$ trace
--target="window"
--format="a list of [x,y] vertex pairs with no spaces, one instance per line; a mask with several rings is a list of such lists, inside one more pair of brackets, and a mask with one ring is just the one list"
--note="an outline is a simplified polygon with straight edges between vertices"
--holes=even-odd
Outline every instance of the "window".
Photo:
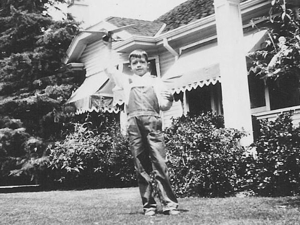
[[248,76],[249,89],[250,95],[251,109],[253,109],[266,106],[265,111],[280,109],[295,106],[300,105],[300,89],[299,80],[294,76],[289,77],[285,77],[279,80],[279,79],[275,80],[269,79],[265,82],[261,79],[252,74]]
[[271,110],[272,110],[289,107],[300,105],[300,90],[299,81],[296,76],[290,76],[292,77],[287,77],[283,78],[280,80],[269,80],[267,83],[269,89],[270,95],[270,100]]
[[265,98],[265,88],[264,81],[256,76],[254,75],[250,75],[248,76],[248,80],[250,96],[251,109],[265,106],[266,105]]
[[216,83],[218,84],[208,86],[198,87],[195,89],[190,90],[192,91],[187,91],[187,100],[188,104],[189,112],[191,115],[195,115],[199,114],[203,112],[211,111],[215,111],[216,113],[221,114],[221,87],[220,83]]

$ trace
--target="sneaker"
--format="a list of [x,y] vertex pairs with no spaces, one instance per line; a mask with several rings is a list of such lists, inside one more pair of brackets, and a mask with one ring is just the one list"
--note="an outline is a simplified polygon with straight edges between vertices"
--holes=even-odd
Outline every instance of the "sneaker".
[[171,210],[164,211],[163,213],[166,215],[176,215],[180,214],[180,211],[179,211],[175,209],[171,209]]
[[144,215],[147,216],[155,216],[156,214],[155,210],[148,210],[144,212]]

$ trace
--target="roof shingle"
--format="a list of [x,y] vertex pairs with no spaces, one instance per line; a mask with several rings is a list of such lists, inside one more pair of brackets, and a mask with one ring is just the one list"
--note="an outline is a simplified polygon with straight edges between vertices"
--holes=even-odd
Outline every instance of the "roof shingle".
[[[155,22],[162,22],[166,24],[166,28],[165,28],[164,32],[175,29],[183,25],[189,24],[189,23],[194,21],[208,16],[214,14],[214,0],[189,0],[185,2],[176,7],[170,11],[156,19]],[[248,0],[246,0],[241,0],[241,2],[244,2]]]
[[125,30],[134,35],[145,36],[149,36],[151,37],[156,35],[160,30],[164,24],[163,22],[159,21],[150,21],[134,19],[128,18],[114,17],[110,17],[106,19],[106,21],[118,27],[134,24],[133,26],[125,29]]

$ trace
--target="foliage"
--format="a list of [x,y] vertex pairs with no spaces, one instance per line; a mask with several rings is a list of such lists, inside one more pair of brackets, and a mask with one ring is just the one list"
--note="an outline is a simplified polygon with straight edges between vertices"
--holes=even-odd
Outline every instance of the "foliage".
[[[70,119],[66,111],[64,104],[70,96],[73,90],[81,84],[84,78],[84,73],[71,71],[63,62],[67,49],[73,38],[78,32],[79,23],[71,19],[53,20],[47,12],[47,8],[65,0],[0,0],[0,116],[0,123],[1,135],[0,142],[1,148],[0,152],[1,170],[0,177],[1,183],[14,179],[20,182],[28,183],[27,177],[26,172],[31,170],[38,163],[44,161],[45,145],[49,141],[62,138],[65,134],[65,129],[70,129],[68,123]],[[40,145],[38,154],[28,153],[27,144],[36,139],[36,145]],[[8,177],[9,174],[17,178]]]
[[[299,1],[287,0],[272,0],[270,12],[268,20],[265,25],[268,27],[268,38],[263,49],[257,51],[249,55],[253,61],[249,73],[257,76],[265,80],[271,92],[274,91],[276,98],[284,100],[274,108],[279,108],[300,105],[300,85],[299,81],[300,67],[300,13],[298,8],[300,5]],[[282,114],[274,121],[270,121],[264,120],[260,121],[260,131],[257,139],[254,145],[257,151],[257,158],[253,158],[249,157],[245,162],[246,176],[246,182],[254,192],[260,195],[271,196],[278,196],[295,194],[299,193],[299,152],[299,128],[293,127],[291,116],[293,114],[289,113],[287,114]]]
[[119,129],[119,125],[114,120],[110,121],[107,117],[99,115],[103,119],[100,124],[96,126],[91,122],[86,122],[82,124],[76,122],[74,132],[70,133],[62,142],[57,142],[48,148],[49,153],[48,168],[46,172],[49,179],[64,186],[78,187],[79,186],[115,187],[133,185],[135,182],[135,175],[127,138],[122,136]]
[[37,0],[39,1],[33,0],[20,0],[16,1],[12,0],[2,0],[0,1],[0,5],[3,14],[9,14],[10,12],[11,7],[18,8],[23,11],[26,11],[30,13],[34,12],[38,13],[42,13],[46,15],[47,15],[47,10],[50,5],[56,5],[54,4],[58,2],[62,3],[66,1],[64,0]]
[[[32,165],[37,160],[39,161],[38,164],[42,164],[40,162],[43,158],[45,148],[46,150],[46,145],[39,138],[35,138],[29,135],[21,126],[20,121],[16,121],[8,126],[12,128],[6,127],[2,129],[0,125],[0,160],[1,164],[0,171],[0,175],[2,179],[0,181],[0,185],[9,184],[19,184],[33,182],[37,182],[38,171],[35,170]],[[10,119],[9,122],[13,122]]]
[[284,0],[275,0],[277,1],[272,1],[272,5],[270,11],[269,19],[265,24],[268,28],[268,38],[265,44],[265,48],[250,54],[250,58],[254,59],[253,66],[251,72],[256,72],[261,78],[270,77],[277,79],[286,74],[293,74],[299,70],[298,62],[299,58],[298,55],[300,36],[299,29],[300,23],[299,17],[299,13],[294,7],[293,9],[291,5],[287,5]]
[[283,196],[296,194],[300,193],[299,185],[300,183],[300,126],[294,128],[292,121],[292,112],[288,113],[283,113],[278,116],[275,121],[262,120],[260,124],[260,134],[254,145],[257,153],[255,158],[249,157],[245,162],[247,175],[245,178],[247,181],[249,186],[256,194],[264,196]]
[[168,150],[168,164],[170,171],[170,178],[176,193],[181,196],[208,196],[212,197],[219,196],[227,196],[233,193],[237,190],[239,183],[238,173],[240,164],[244,153],[244,148],[239,144],[239,140],[245,135],[243,132],[233,129],[226,129],[219,126],[222,117],[210,113],[204,114],[204,113],[199,116],[191,117],[182,117],[177,119],[173,119],[172,126],[165,131],[166,135],[166,143]]
[[[300,82],[299,84],[300,64],[300,11],[290,3],[293,1],[277,0],[272,0],[271,5],[270,14],[267,21],[263,24],[268,28],[268,37],[265,43],[265,47],[264,48],[249,54],[249,56],[252,60],[252,64],[249,73],[257,76],[262,79],[266,80],[271,89],[278,90],[283,94],[288,94],[290,102],[288,106],[298,105],[300,102],[299,97],[300,91],[299,93]],[[259,30],[262,25],[258,25]]]

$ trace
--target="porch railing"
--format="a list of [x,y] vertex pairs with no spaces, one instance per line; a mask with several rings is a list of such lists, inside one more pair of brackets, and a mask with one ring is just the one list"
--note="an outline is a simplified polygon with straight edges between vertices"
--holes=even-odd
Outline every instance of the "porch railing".
[[263,119],[267,119],[271,121],[276,119],[277,117],[280,113],[292,111],[293,113],[293,123],[295,126],[299,126],[300,120],[300,105],[298,106],[291,107],[279,109],[268,111],[256,113],[251,114],[256,117],[256,119],[260,120]]

